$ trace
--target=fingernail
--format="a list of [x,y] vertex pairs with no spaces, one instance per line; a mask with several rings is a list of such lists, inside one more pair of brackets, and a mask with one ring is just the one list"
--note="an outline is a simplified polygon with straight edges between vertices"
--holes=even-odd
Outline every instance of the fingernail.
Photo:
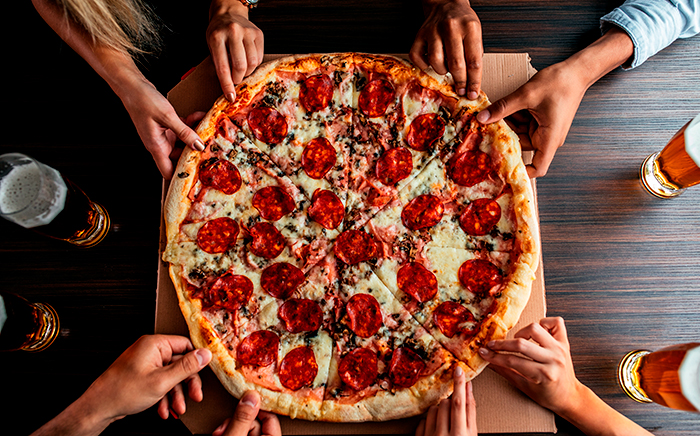
[[473,100],[477,99],[478,95],[479,94],[475,91],[470,91],[468,94],[467,98]]
[[258,399],[256,395],[252,393],[246,393],[241,399],[240,404],[243,405],[254,407],[258,405]]
[[458,365],[456,369],[455,368],[455,373],[454,373],[456,377],[462,377],[464,373],[463,369]]
[[193,145],[197,151],[202,151],[206,148],[200,139],[198,139],[194,141]]
[[233,103],[235,101],[236,97],[237,96],[233,93],[227,93],[226,95],[226,99]]
[[477,351],[479,351],[479,355],[480,354],[483,356],[488,356],[490,354],[490,350],[489,350],[485,348],[481,348]]
[[197,349],[194,354],[197,359],[199,366],[203,366],[206,358],[207,350],[203,349]]
[[488,110],[484,110],[480,112],[479,112],[476,117],[478,122],[485,123],[490,117],[490,113]]
[[494,341],[489,341],[487,345],[489,348],[493,348],[496,344],[496,342]]
[[457,92],[458,94],[459,95],[464,96],[466,92],[465,88],[459,88]]

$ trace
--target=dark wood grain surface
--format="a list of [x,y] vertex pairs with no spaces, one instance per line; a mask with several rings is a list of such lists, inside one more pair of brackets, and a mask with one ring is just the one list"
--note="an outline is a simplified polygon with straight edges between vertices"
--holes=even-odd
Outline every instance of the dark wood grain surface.
[[[549,314],[565,317],[577,376],[612,406],[658,435],[700,435],[700,415],[632,402],[617,387],[615,375],[617,362],[629,349],[656,349],[671,344],[700,340],[700,188],[692,188],[676,200],[656,200],[642,191],[637,178],[638,167],[647,154],[659,150],[675,131],[700,111],[700,37],[678,41],[637,69],[610,73],[587,92],[565,143],[545,177],[538,180],[542,243]],[[115,228],[103,243],[86,251],[38,235],[0,219],[0,289],[52,304],[61,316],[62,333],[54,345],[38,355],[20,352],[0,354],[3,400],[0,410],[0,434],[28,434],[65,408],[134,340],[153,331],[161,178],[148,152],[144,149],[125,110],[106,84],[44,24],[28,2],[17,2],[15,15],[3,25],[2,107],[0,152],[24,152],[60,170],[110,211]],[[290,53],[341,51],[407,52],[423,19],[418,1],[361,1],[263,0],[250,17],[264,32],[266,53]],[[482,22],[486,52],[529,52],[535,69],[561,61],[599,36],[598,19],[622,1],[527,1],[483,0],[472,2]],[[187,8],[163,1],[154,6],[167,25],[164,52],[143,62],[144,73],[165,93],[181,75],[208,55],[205,39],[208,5],[195,2]],[[104,434],[189,434],[178,420],[160,421],[153,409],[113,424]],[[561,435],[581,434],[565,422],[558,420]]]

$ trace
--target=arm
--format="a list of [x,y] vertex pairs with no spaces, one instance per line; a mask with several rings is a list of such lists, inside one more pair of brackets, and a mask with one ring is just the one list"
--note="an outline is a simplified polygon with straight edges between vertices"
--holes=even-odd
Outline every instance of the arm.
[[454,390],[450,399],[443,400],[437,405],[433,406],[428,410],[426,418],[421,421],[416,430],[415,436],[477,436],[476,419],[476,407],[471,383],[467,383],[463,370],[459,365],[455,365],[454,376]]
[[207,41],[223,93],[229,101],[233,102],[236,96],[235,91],[235,85],[241,82],[244,77],[252,73],[255,68],[262,62],[264,51],[264,37],[262,31],[248,20],[248,8],[242,4],[240,0],[213,0],[210,7],[210,21],[207,31]]
[[159,414],[166,419],[168,415],[168,402],[166,395],[172,392],[172,407],[179,413],[185,413],[184,395],[181,390],[172,390],[183,381],[188,385],[188,394],[194,401],[202,401],[201,381],[197,373],[211,361],[211,351],[204,349],[193,350],[189,339],[179,336],[154,335],[142,337],[130,347],[89,387],[85,393],[55,418],[35,432],[33,436],[56,435],[86,436],[99,434],[111,423],[126,416],[140,412],[159,402]]
[[523,149],[535,151],[532,164],[527,166],[528,175],[532,178],[545,175],[557,150],[564,142],[581,101],[588,88],[606,74],[624,63],[632,56],[634,48],[630,37],[622,30],[613,28],[595,42],[566,60],[546,68],[536,74],[525,84],[509,95],[495,102],[477,115],[477,120],[482,123],[492,123],[516,113],[512,120],[514,129],[520,138]]
[[455,91],[460,95],[465,95],[470,99],[476,99],[479,93],[482,73],[482,63],[483,51],[481,25],[477,16],[471,7],[469,0],[423,0],[423,5],[426,16],[426,20],[420,29],[411,48],[409,55],[411,60],[420,68],[425,69],[431,66],[438,74],[445,75],[448,71],[452,74],[455,84]]
[[480,349],[481,356],[490,363],[491,368],[542,406],[548,408],[577,427],[588,436],[602,435],[650,436],[650,433],[613,409],[605,403],[594,393],[577,379],[574,372],[566,329],[562,318],[544,318],[537,324],[531,324],[515,334],[515,339],[494,341],[489,342],[488,347]]
[[194,149],[203,150],[204,146],[197,134],[180,119],[168,101],[142,74],[129,54],[95,43],[88,33],[79,25],[67,19],[57,5],[50,0],[33,0],[34,7],[49,26],[103,78],[122,101],[146,147],[152,155],[161,173],[167,178],[171,177],[174,170],[172,162],[169,157],[177,138]]

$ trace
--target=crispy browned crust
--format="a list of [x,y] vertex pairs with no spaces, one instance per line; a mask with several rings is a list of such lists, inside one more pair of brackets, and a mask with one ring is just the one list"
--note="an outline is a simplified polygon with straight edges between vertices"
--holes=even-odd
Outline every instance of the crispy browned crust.
[[[210,365],[226,389],[239,399],[247,390],[254,389],[261,393],[263,409],[295,418],[341,422],[376,421],[395,419],[417,415],[453,392],[452,373],[455,364],[462,366],[470,381],[488,364],[478,355],[478,349],[490,340],[503,338],[517,321],[529,298],[531,285],[539,258],[539,238],[534,199],[530,182],[521,159],[517,137],[503,121],[485,127],[484,132],[493,139],[493,147],[502,158],[500,172],[513,189],[513,198],[518,224],[517,245],[519,252],[518,260],[512,265],[508,283],[501,296],[503,303],[482,325],[482,329],[468,345],[470,357],[462,362],[448,359],[442,367],[410,388],[393,392],[381,391],[354,404],[345,404],[305,400],[286,393],[273,391],[250,382],[236,368],[236,362],[218,336],[212,333],[212,326],[202,314],[200,301],[188,297],[186,284],[180,273],[181,266],[171,265],[169,270],[194,346],[210,348],[214,356]],[[329,54],[298,55],[277,59],[262,65],[237,87],[237,101],[231,105],[223,96],[218,100],[200,123],[196,131],[205,143],[215,135],[219,120],[246,106],[268,82],[270,77],[277,70],[303,73],[311,71],[356,68],[392,76],[399,80],[418,79],[422,85],[458,100],[460,106],[468,106],[475,112],[489,105],[488,99],[482,92],[476,101],[468,101],[455,94],[448,80],[435,74],[425,73],[406,61],[390,56],[382,56],[359,53]],[[189,195],[197,181],[197,170],[205,154],[187,148],[180,158],[164,204],[164,215],[168,246],[178,243],[180,225],[188,213],[191,203]]]

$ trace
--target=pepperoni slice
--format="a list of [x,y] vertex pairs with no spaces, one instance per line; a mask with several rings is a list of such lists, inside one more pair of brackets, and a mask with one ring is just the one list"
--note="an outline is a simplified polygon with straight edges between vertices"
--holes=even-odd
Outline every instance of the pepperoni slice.
[[304,281],[305,277],[302,271],[293,265],[285,262],[279,262],[266,267],[263,271],[260,279],[261,287],[270,295],[276,298],[285,299],[291,296]]
[[279,337],[273,332],[266,330],[261,330],[253,333],[243,339],[237,348],[237,358],[240,363],[246,365],[261,366],[263,367],[271,365],[277,361],[279,342]]
[[434,274],[419,263],[411,262],[401,267],[397,274],[397,286],[404,292],[410,295],[419,302],[423,303],[435,297],[437,293],[438,287],[437,280]]
[[484,198],[471,201],[459,217],[460,226],[465,233],[474,236],[483,236],[491,232],[501,218],[501,210],[500,206],[495,200]]
[[359,95],[358,102],[358,106],[363,113],[369,117],[376,117],[383,116],[390,104],[394,101],[395,93],[393,86],[387,80],[381,79],[375,79],[366,84]]
[[230,311],[235,311],[248,302],[252,294],[254,286],[251,280],[244,276],[227,273],[217,278],[207,292],[207,299],[210,304],[214,306],[226,309]]
[[[462,325],[466,322],[473,322],[474,318],[470,311],[465,307],[457,302],[447,301],[438,306],[433,313],[433,320],[434,322],[442,333],[449,338],[453,337],[461,330],[465,330]],[[470,335],[474,330],[466,330]]]
[[226,252],[234,246],[239,232],[239,226],[233,219],[226,217],[221,217],[207,222],[198,230],[197,237],[197,244],[199,248],[208,253],[213,254]]
[[277,257],[283,250],[285,245],[285,240],[282,234],[271,224],[267,222],[261,222],[254,225],[249,231],[250,234],[253,239],[250,245],[250,251],[254,254],[258,256],[270,259]]
[[302,154],[302,166],[307,175],[314,179],[322,179],[328,171],[335,165],[337,158],[335,149],[326,138],[319,137],[312,140],[307,143]]
[[290,195],[278,186],[267,186],[257,191],[254,195],[252,200],[252,204],[259,212],[263,219],[270,221],[276,221],[294,210],[295,206],[294,201]]
[[323,227],[329,230],[336,229],[344,219],[345,209],[342,203],[335,193],[331,191],[317,189],[314,193],[312,199],[312,203],[308,210],[309,217],[318,223]]
[[407,139],[408,146],[417,151],[427,151],[437,140],[443,136],[445,129],[445,122],[435,113],[430,114],[424,114],[417,117],[413,120],[409,128]]
[[315,112],[320,111],[328,107],[333,96],[333,83],[329,76],[325,74],[321,74],[309,77],[302,82],[300,86],[299,99],[302,105],[307,112]]
[[386,185],[393,185],[409,176],[413,169],[413,163],[411,151],[404,147],[395,147],[383,153],[381,157],[377,161],[375,169],[376,176],[380,181]]
[[346,309],[348,316],[351,330],[358,336],[364,338],[368,338],[376,334],[379,329],[383,324],[383,319],[380,306],[375,297],[369,294],[356,294],[347,301]]
[[285,356],[280,365],[278,374],[281,384],[288,389],[295,391],[305,386],[311,385],[315,379],[318,371],[318,367],[313,350],[305,345],[292,350]]
[[487,260],[479,259],[472,259],[464,262],[460,267],[458,273],[459,281],[471,292],[478,295],[487,295],[485,294],[495,295],[498,291],[503,283],[503,277],[499,269],[493,264]]
[[336,257],[346,264],[351,265],[376,257],[378,249],[372,236],[363,231],[357,230],[347,230],[342,233],[336,238],[335,245],[335,251]]
[[401,347],[394,351],[389,367],[389,377],[395,388],[407,388],[413,386],[418,380],[426,365],[422,358],[414,351],[405,347]]
[[228,195],[232,195],[240,189],[242,182],[241,176],[235,165],[229,161],[225,160],[207,160],[200,166],[199,177],[200,182],[204,185],[220,191]]
[[460,154],[452,159],[448,168],[448,173],[451,179],[460,186],[470,187],[487,179],[493,172],[493,168],[492,161],[489,155],[479,150],[471,150]]
[[428,194],[424,194],[416,197],[407,204],[402,211],[401,218],[404,226],[412,230],[418,230],[424,228],[431,227],[437,224],[441,219],[444,213],[444,207],[441,200],[435,196]]
[[285,117],[276,110],[266,106],[252,109],[247,116],[248,123],[252,132],[257,139],[265,143],[272,145],[277,144],[283,141],[287,135],[288,129],[287,123]]
[[353,390],[359,391],[373,384],[378,376],[378,361],[376,353],[366,348],[356,348],[347,354],[342,358],[338,367],[338,373],[342,381]]
[[315,331],[320,328],[323,316],[321,308],[315,301],[308,299],[289,299],[279,307],[278,316],[283,322],[287,331],[291,333],[299,333],[309,331]]

